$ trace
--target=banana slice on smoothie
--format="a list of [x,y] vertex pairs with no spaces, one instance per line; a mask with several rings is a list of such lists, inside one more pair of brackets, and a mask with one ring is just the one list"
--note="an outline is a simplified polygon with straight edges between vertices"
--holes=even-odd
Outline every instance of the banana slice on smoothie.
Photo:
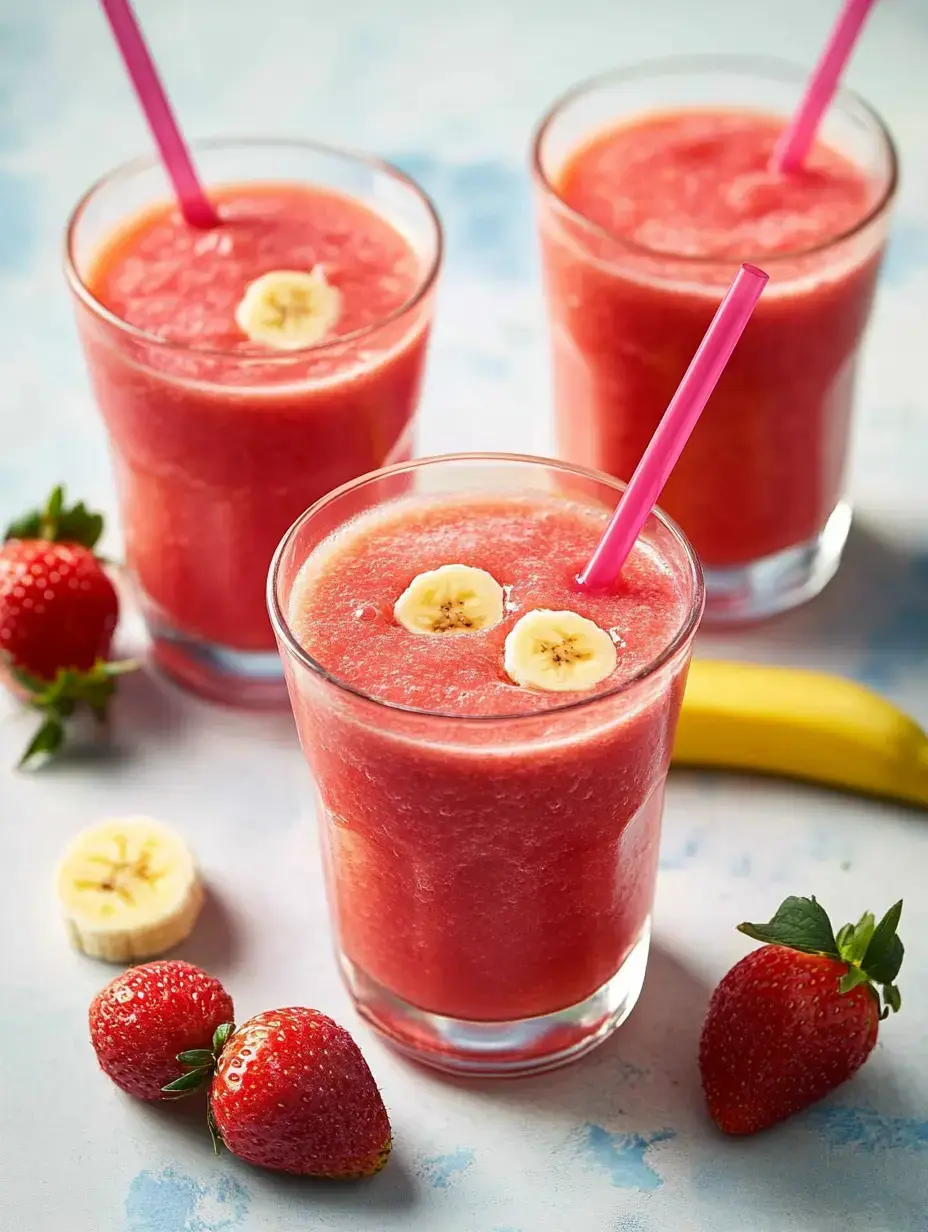
[[528,612],[519,619],[506,638],[504,646],[504,669],[512,680],[523,687],[551,691],[581,691],[589,689],[609,676],[615,669],[617,661],[616,647],[608,633],[590,620],[570,610],[557,611],[538,609]]
[[79,832],[64,851],[57,870],[57,892],[70,940],[76,949],[88,956],[112,962],[143,960],[163,953],[190,935],[202,906],[205,892],[193,854],[185,842],[168,827],[146,818],[110,819]]
[[468,633],[490,628],[502,621],[504,611],[504,590],[491,574],[482,569],[461,564],[448,564],[416,576],[394,605],[394,617],[399,623],[415,634]]
[[341,292],[328,282],[323,267],[318,264],[312,271],[280,270],[270,271],[250,283],[235,313],[236,324],[250,340],[279,350],[293,350],[311,346],[321,341],[336,325],[341,311]]

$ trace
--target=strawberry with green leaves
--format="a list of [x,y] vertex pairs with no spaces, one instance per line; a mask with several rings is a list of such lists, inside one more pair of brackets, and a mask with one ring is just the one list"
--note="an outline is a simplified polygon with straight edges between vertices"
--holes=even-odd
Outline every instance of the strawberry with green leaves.
[[217,1028],[212,1048],[180,1053],[177,1059],[188,1071],[162,1089],[167,1096],[181,1096],[209,1083],[208,1121],[217,1153],[221,1144],[246,1163],[278,1171],[338,1179],[375,1176],[388,1162],[393,1138],[390,1123],[380,1091],[358,1046],[348,1032],[324,1014],[306,1007],[287,1007],[259,1014],[237,1028],[230,1022]]
[[0,548],[0,677],[16,695],[42,714],[42,722],[23,757],[21,765],[38,756],[55,754],[64,742],[64,722],[80,707],[87,707],[98,719],[104,717],[118,677],[135,668],[135,662],[109,662],[109,653],[120,610],[115,589],[93,550],[103,530],[103,518],[80,503],[66,508],[63,488],[57,487],[45,508],[9,525]]
[[210,1045],[224,1033],[229,1034],[234,1010],[232,1000],[220,982],[192,964],[178,960],[161,960],[130,968],[111,980],[95,997],[89,1009],[90,1038],[101,1069],[123,1091],[146,1102],[171,1098],[163,1089],[190,1074],[191,1062],[202,1056],[211,1057]]
[[827,914],[814,898],[787,897],[769,924],[739,924],[739,931],[766,944],[737,963],[722,980],[712,996],[701,1036],[699,1061],[703,1086],[712,1118],[723,1131],[740,1136],[764,1129],[815,1103],[852,1076],[867,1059],[877,1040],[879,1023],[902,1004],[896,980],[905,951],[897,933],[903,903],[894,904],[879,923],[867,912],[856,925],[847,924],[835,935]]

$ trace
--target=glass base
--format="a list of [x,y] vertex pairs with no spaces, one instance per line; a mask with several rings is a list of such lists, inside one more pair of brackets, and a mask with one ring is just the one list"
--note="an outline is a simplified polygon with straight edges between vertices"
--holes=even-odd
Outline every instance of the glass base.
[[447,1073],[477,1077],[516,1077],[547,1071],[581,1058],[609,1037],[629,1016],[639,997],[645,975],[650,939],[650,920],[619,970],[588,998],[577,1004],[546,1015],[517,1020],[493,1022],[460,1020],[424,1011],[395,996],[341,955],[341,970],[360,1014],[395,1048],[411,1059]]
[[277,651],[251,652],[231,649],[220,645],[203,642],[160,626],[151,628],[152,641],[151,658],[154,665],[183,688],[211,701],[251,709],[283,709],[289,704],[281,660]]
[[798,606],[818,595],[837,572],[851,524],[851,509],[846,501],[837,505],[820,534],[807,542],[746,565],[720,569],[704,567],[706,590],[706,605],[703,626],[748,623],[776,615]]

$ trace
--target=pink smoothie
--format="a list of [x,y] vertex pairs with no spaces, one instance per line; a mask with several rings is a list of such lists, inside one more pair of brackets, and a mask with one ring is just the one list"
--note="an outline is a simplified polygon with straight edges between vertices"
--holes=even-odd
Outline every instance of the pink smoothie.
[[784,120],[752,111],[688,110],[654,114],[598,134],[568,157],[551,186],[559,203],[542,201],[542,238],[553,336],[559,440],[564,457],[629,479],[740,261],[751,260],[769,272],[772,280],[661,498],[664,506],[680,523],[708,567],[746,564],[817,537],[842,495],[857,352],[870,310],[883,240],[871,230],[845,240],[876,206],[882,188],[833,149],[818,143],[801,171],[789,177],[767,171],[767,162]]
[[[417,401],[427,335],[427,301],[408,309],[425,275],[409,243],[388,221],[357,201],[331,191],[284,183],[228,187],[212,193],[223,222],[208,233],[189,227],[170,204],[149,209],[114,232],[100,250],[85,282],[96,302],[134,330],[120,329],[81,304],[79,319],[94,388],[110,434],[120,484],[128,563],[139,582],[154,624],[199,640],[245,651],[272,650],[274,643],[264,604],[265,579],[274,548],[289,524],[316,498],[360,473],[410,456],[412,419]],[[282,353],[251,343],[235,324],[235,310],[249,282],[272,269],[309,270],[318,264],[341,293],[342,311],[333,334],[312,351]]]
[[[620,581],[609,594],[582,595],[574,581],[603,530],[607,511],[529,492],[523,496],[480,495],[395,501],[337,531],[312,552],[292,590],[288,622],[298,642],[332,677],[384,705],[373,716],[352,705],[321,706],[311,694],[293,695],[301,738],[322,797],[330,891],[341,947],[357,970],[414,1006],[465,1020],[498,1021],[543,1014],[581,1002],[615,974],[646,926],[653,900],[663,791],[690,647],[684,637],[665,667],[631,686],[680,635],[693,610],[686,580],[648,544],[639,543]],[[536,607],[573,609],[610,631],[619,651],[616,671],[589,695],[535,692],[513,685],[502,668],[504,638],[521,614]],[[414,635],[394,621],[393,604],[416,574],[452,562],[485,568],[506,588],[507,612],[500,626],[458,635]],[[413,707],[415,715],[387,706]]]

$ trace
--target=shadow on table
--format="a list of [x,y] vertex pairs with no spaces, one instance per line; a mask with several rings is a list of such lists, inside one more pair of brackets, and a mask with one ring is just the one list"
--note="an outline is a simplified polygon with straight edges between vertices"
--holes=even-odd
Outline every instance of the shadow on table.
[[243,919],[223,896],[207,883],[204,905],[193,933],[171,953],[170,957],[192,962],[220,979],[226,979],[240,963],[243,954],[247,930],[243,925]]
[[[787,647],[794,645],[803,648],[825,641],[830,652],[846,650],[864,656],[865,662],[860,674],[878,673],[880,656],[889,656],[894,662],[925,661],[928,657],[928,543],[909,550],[858,519],[852,525],[841,568],[832,583],[812,602],[756,627],[763,640]],[[703,650],[713,653],[713,647],[725,644],[726,632],[701,632],[700,640]]]
[[169,732],[178,733],[189,724],[191,716],[185,694],[158,672],[146,661],[139,670],[121,679],[113,709],[114,720],[119,720],[131,739],[139,740],[145,737],[162,736]]
[[[502,1108],[512,1111],[514,1124],[555,1126],[555,1147],[540,1147],[530,1183],[546,1186],[553,1166],[588,1173],[591,1184],[613,1186],[617,1195],[646,1194],[653,1219],[635,1226],[652,1231],[677,1226],[711,1228],[713,1232],[779,1232],[788,1227],[833,1232],[925,1232],[928,1197],[928,1121],[913,1109],[901,1078],[893,1073],[891,1055],[878,1049],[863,1073],[829,1100],[774,1130],[747,1138],[726,1138],[711,1125],[705,1112],[697,1068],[698,1037],[710,989],[660,943],[654,949],[643,994],[635,1014],[613,1038],[581,1063],[536,1078],[497,1082],[462,1081],[414,1067],[412,1081],[467,1092],[470,1120],[479,1125],[483,1103],[488,1120]],[[396,1124],[397,1140],[388,1166],[376,1179],[336,1183],[265,1172],[225,1156],[221,1169],[248,1190],[257,1210],[285,1207],[311,1224],[353,1216],[360,1226],[420,1210],[434,1200],[403,1124]],[[205,1167],[211,1153],[202,1098],[140,1110],[138,1115],[170,1119],[185,1158],[197,1157]],[[676,1223],[683,1211],[690,1222]]]
[[[51,773],[57,767],[64,772],[82,764],[122,768],[154,746],[173,749],[189,736],[201,734],[205,727],[250,747],[257,741],[280,748],[300,748],[289,704],[284,700],[279,709],[258,710],[230,707],[206,701],[184,691],[146,662],[139,669],[121,678],[106,721],[103,725],[80,711],[68,724],[68,740],[61,754],[41,768]],[[24,746],[28,738],[28,731],[24,724]]]
[[78,766],[122,767],[136,757],[141,746],[151,742],[178,739],[191,718],[182,694],[144,664],[140,669],[120,678],[105,723],[100,723],[81,710],[67,722],[67,741],[59,754],[41,767],[43,774],[66,773]]
[[717,1133],[699,1136],[686,1146],[691,1152],[691,1175],[685,1196],[687,1208],[699,1226],[718,1232],[743,1232],[747,1226],[759,1229],[808,1228],[820,1232],[926,1232],[928,1219],[928,1120],[893,1075],[891,1059],[876,1055],[859,1076],[807,1112],[771,1130],[751,1137],[728,1139]]
[[[824,1103],[770,1131],[746,1138],[729,1138],[716,1129],[707,1116],[698,1071],[698,1039],[710,991],[673,953],[660,944],[654,947],[641,1002],[630,1019],[609,1041],[582,1062],[547,1075],[510,1082],[465,1082],[420,1070],[424,1081],[454,1086],[496,1106],[510,1106],[522,1121],[562,1121],[571,1165],[611,1183],[617,1190],[647,1193],[655,1222],[642,1222],[641,1229],[673,1228],[681,1211],[689,1221],[679,1225],[721,1232],[781,1232],[786,1227],[831,1232],[928,1232],[928,1114],[913,1107],[902,1082],[893,1074],[891,1056],[879,1049],[861,1075]],[[545,1173],[540,1159],[540,1184]]]
[[307,1220],[306,1227],[324,1226],[325,1213],[330,1211],[343,1217],[346,1211],[354,1212],[366,1221],[359,1228],[368,1226],[366,1219],[382,1215],[410,1212],[418,1206],[421,1193],[411,1165],[404,1156],[403,1143],[395,1143],[387,1167],[375,1177],[353,1181],[337,1181],[270,1173],[243,1165],[242,1178],[257,1197],[264,1189],[275,1202],[285,1201],[293,1212],[302,1212]]
[[206,715],[233,732],[240,727],[250,738],[266,739],[274,743],[298,744],[289,703],[284,695],[279,708],[259,709],[223,705],[205,700],[183,689],[146,660],[141,669],[120,681],[118,696],[114,704],[114,719],[124,726],[134,742],[139,744],[146,737],[177,738],[186,728],[194,726]]
[[[401,1142],[395,1144],[387,1167],[374,1178],[337,1181],[278,1173],[248,1165],[223,1149],[220,1154],[220,1168],[248,1190],[260,1209],[270,1209],[284,1201],[293,1212],[305,1211],[308,1227],[315,1227],[327,1209],[340,1214],[347,1209],[375,1216],[379,1213],[404,1212],[414,1208],[417,1201],[417,1187],[411,1166],[404,1156],[404,1148]],[[176,1154],[193,1171],[200,1165],[213,1169],[217,1166],[206,1120],[206,1104],[203,1092],[198,1091],[183,1099],[158,1104],[137,1103],[137,1114],[144,1119],[150,1117],[162,1127],[169,1122],[177,1148]],[[172,1227],[169,1232],[183,1232]]]
[[425,1080],[458,1087],[498,1105],[510,1105],[524,1113],[543,1112],[548,1120],[552,1113],[566,1122],[613,1126],[674,1126],[680,1110],[702,1104],[696,1060],[699,1034],[710,990],[673,954],[659,943],[653,944],[644,988],[638,1005],[630,1019],[612,1037],[582,1061],[539,1076],[506,1081],[456,1079],[426,1069],[417,1069]]

